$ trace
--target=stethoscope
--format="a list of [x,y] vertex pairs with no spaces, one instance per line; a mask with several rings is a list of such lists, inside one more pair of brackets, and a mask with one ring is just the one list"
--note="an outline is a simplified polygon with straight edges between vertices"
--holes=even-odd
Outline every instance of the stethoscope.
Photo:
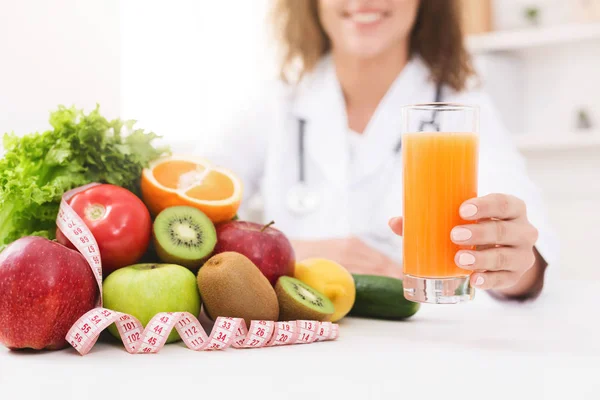
[[[293,213],[299,215],[305,215],[314,211],[318,208],[320,201],[320,194],[315,190],[310,188],[306,183],[305,150],[306,119],[298,118],[298,177],[297,181],[289,190],[287,194],[287,205],[289,210]],[[433,110],[429,120],[423,119],[419,124],[419,131],[423,131],[429,126],[435,131],[440,131],[439,121],[437,120],[438,114],[438,110]],[[436,87],[434,102],[439,104],[442,100],[442,87],[439,83]],[[394,148],[394,156],[400,152],[402,147],[402,141],[400,137]]]

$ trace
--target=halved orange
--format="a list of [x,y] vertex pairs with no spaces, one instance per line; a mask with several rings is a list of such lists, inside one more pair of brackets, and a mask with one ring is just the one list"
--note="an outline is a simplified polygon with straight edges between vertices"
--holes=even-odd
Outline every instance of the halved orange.
[[142,198],[152,214],[156,215],[166,208],[173,206],[184,205],[190,206],[200,209],[215,223],[232,219],[236,214],[242,199],[243,188],[240,179],[229,170],[213,166],[209,161],[199,158],[188,156],[172,156],[156,160],[147,168],[143,170],[141,182]]

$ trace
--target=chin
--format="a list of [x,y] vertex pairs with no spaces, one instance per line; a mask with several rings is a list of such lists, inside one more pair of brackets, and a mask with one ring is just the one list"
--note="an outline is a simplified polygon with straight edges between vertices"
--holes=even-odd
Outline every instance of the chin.
[[383,55],[391,50],[390,46],[385,46],[380,43],[382,42],[360,41],[362,42],[348,44],[345,50],[346,53],[351,55],[359,59],[372,59],[377,58]]

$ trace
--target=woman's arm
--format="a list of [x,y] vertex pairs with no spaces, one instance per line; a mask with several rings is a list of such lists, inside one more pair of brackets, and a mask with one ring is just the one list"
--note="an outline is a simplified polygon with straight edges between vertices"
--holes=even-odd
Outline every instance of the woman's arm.
[[308,258],[325,258],[337,262],[342,265],[352,273],[390,276],[398,278],[402,278],[402,267],[384,254],[372,248],[356,237],[351,237],[347,238],[310,241],[298,240],[291,241],[296,254],[296,260],[302,260]]
[[490,292],[494,295],[520,300],[524,300],[537,297],[541,293],[544,283],[545,270],[548,265],[538,251],[534,248],[535,261],[533,267],[526,271],[518,282],[514,285],[510,287]]

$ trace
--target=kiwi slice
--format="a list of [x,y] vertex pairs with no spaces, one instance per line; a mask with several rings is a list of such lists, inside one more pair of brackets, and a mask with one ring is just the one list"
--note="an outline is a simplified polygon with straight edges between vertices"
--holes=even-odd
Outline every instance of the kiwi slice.
[[174,206],[166,209],[159,213],[154,222],[153,229],[154,246],[161,261],[184,266],[192,270],[197,270],[213,251],[217,240],[216,232],[213,222],[202,212],[195,208],[187,206]]
[[309,320],[328,321],[331,317],[335,310],[332,302],[323,294],[298,279],[286,276],[283,276],[278,279],[275,289],[278,298],[280,311],[279,318],[280,321],[302,320]]

